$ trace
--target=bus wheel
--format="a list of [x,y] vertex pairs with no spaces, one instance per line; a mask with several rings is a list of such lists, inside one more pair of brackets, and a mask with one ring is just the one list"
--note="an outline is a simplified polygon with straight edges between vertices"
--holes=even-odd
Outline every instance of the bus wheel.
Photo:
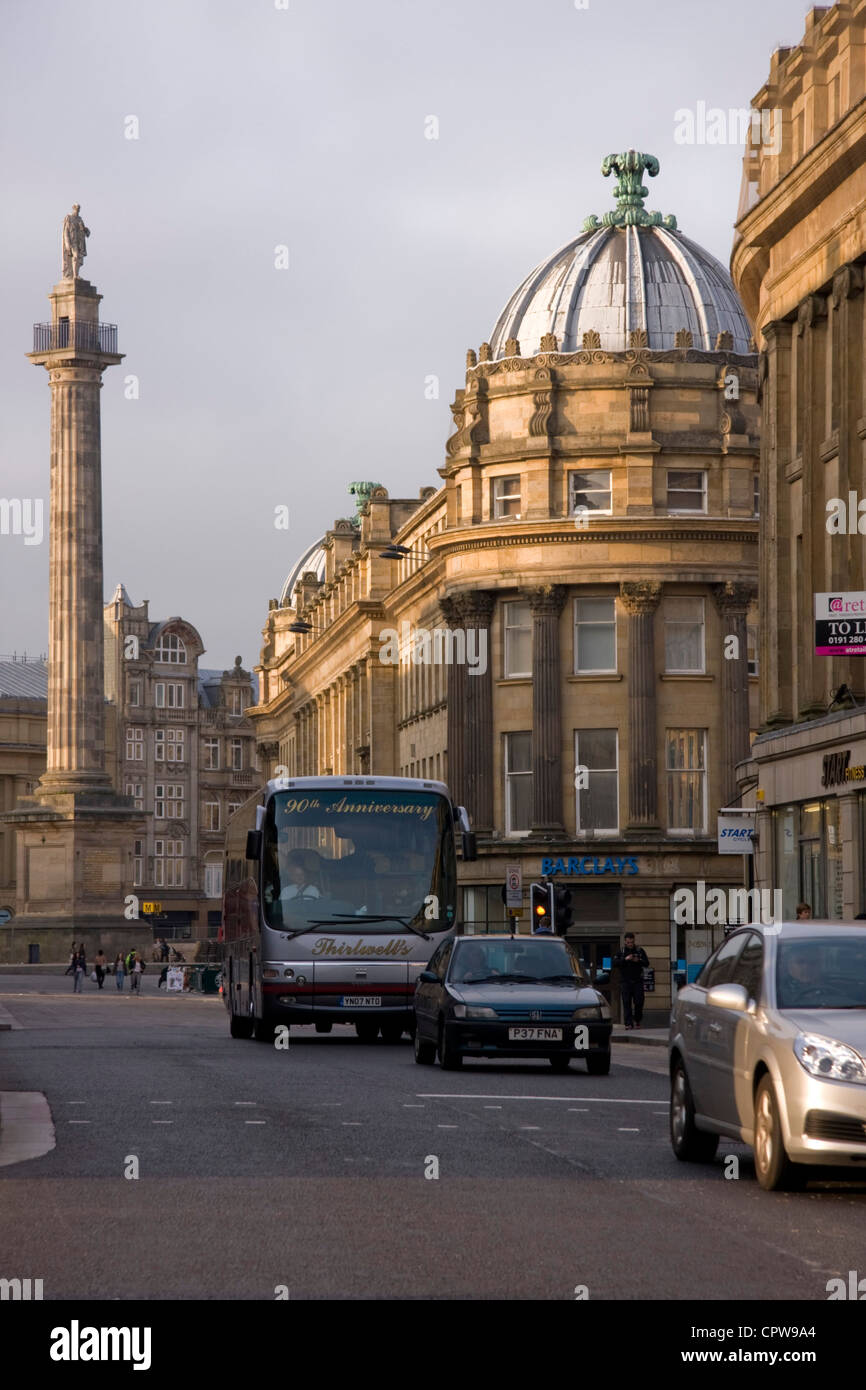
[[363,1020],[365,1021],[356,1022],[355,1026],[357,1035],[360,1041],[364,1043],[372,1043],[376,1041],[379,1029],[377,1024],[371,1020]]
[[253,1019],[248,1017],[244,1017],[231,1013],[230,1018],[230,1036],[233,1038],[243,1038],[248,1039],[252,1036],[253,1028]]
[[402,1024],[398,1023],[388,1023],[382,1025],[381,1029],[383,1041],[387,1044],[396,1044],[401,1040],[404,1030]]
[[326,1020],[320,1020],[315,1022],[315,1031],[320,1034],[328,1034],[332,1032],[333,1022]]

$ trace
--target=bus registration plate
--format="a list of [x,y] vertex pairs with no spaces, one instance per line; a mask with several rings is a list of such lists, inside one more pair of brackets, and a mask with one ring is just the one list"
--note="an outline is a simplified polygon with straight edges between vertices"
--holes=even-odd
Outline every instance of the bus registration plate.
[[555,1041],[560,1042],[562,1038],[562,1030],[558,1028],[511,1027],[508,1031],[510,1040],[529,1041]]
[[381,1007],[381,996],[343,996],[341,999],[341,1007],[354,1008],[373,1007],[377,1008]]

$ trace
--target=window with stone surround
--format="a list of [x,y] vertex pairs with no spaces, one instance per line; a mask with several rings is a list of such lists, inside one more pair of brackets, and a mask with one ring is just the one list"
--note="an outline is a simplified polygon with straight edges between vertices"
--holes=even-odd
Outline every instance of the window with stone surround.
[[574,670],[576,674],[615,673],[617,668],[616,643],[616,620],[615,597],[576,598],[574,602]]
[[512,516],[519,517],[521,513],[521,493],[519,476],[498,477],[491,480],[491,515],[494,519]]
[[157,708],[175,708],[179,709],[185,707],[184,686],[182,682],[155,682],[155,704]]
[[181,763],[185,761],[185,730],[181,728],[170,727],[166,729],[157,729],[154,733],[154,749],[155,761]]
[[136,839],[134,843],[133,870],[133,887],[139,887],[143,885],[144,843],[142,839]]
[[126,761],[143,761],[144,753],[144,731],[142,727],[129,726],[126,731]]
[[674,513],[705,513],[707,504],[706,499],[706,485],[707,475],[705,470],[667,470],[667,511]]
[[139,707],[141,704],[141,679],[130,679],[128,685],[128,704],[132,707]]
[[702,674],[705,670],[705,624],[704,601],[701,597],[685,596],[671,596],[664,599],[665,672],[669,673]]
[[611,470],[585,470],[570,472],[568,476],[569,494],[569,515],[579,515],[585,511],[606,515],[612,515],[612,497]]
[[707,817],[706,804],[707,795],[706,780],[706,731],[699,729],[667,729],[666,734],[666,764],[668,829],[671,834],[705,834]]
[[206,898],[216,899],[222,897],[222,863],[206,863],[204,867],[204,890]]
[[505,834],[510,835],[526,834],[531,830],[533,785],[532,762],[532,736],[530,731],[511,732],[505,735]]
[[575,781],[576,793],[576,827],[578,835],[617,834],[619,829],[618,772],[618,733],[616,729],[587,729],[574,732]]
[[219,770],[220,766],[220,740],[215,737],[205,737],[203,740],[203,766],[204,770]]
[[206,801],[204,804],[203,829],[207,831],[217,831],[221,830],[220,803],[217,801]]
[[235,737],[229,740],[229,765],[231,770],[238,771],[243,770],[243,739]]
[[504,672],[504,678],[532,677],[532,616],[529,602],[516,601],[503,604],[504,656]]
[[154,844],[154,886],[184,888],[185,874],[185,865],[184,844],[183,840],[163,839],[155,839]]
[[185,801],[184,788],[182,784],[156,784],[154,790],[154,813],[155,819],[168,819],[173,820],[182,818],[184,814],[184,805]]
[[139,782],[125,782],[125,795],[134,799],[135,809],[144,810],[143,795],[143,783]]
[[155,652],[155,660],[160,663],[179,664],[187,664],[187,656],[185,646],[176,633],[162,633]]

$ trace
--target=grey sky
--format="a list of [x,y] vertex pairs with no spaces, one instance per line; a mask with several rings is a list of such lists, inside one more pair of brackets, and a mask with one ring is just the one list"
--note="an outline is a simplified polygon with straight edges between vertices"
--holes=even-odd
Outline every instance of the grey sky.
[[[578,232],[585,216],[612,207],[612,184],[598,170],[605,153],[631,147],[654,153],[662,164],[646,204],[677,216],[680,228],[727,264],[740,184],[740,146],[676,144],[674,111],[697,106],[746,107],[767,76],[772,50],[801,40],[808,6],[801,0],[656,0],[591,0],[583,11],[571,0],[440,0],[436,4],[304,0],[172,0],[4,0],[0,92],[0,147],[3,171],[0,360],[5,399],[0,418],[0,496],[47,499],[49,395],[46,373],[26,362],[33,322],[48,318],[47,292],[60,277],[61,219],[76,200],[92,235],[82,274],[103,293],[102,319],[117,323],[124,364],[106,371],[102,402],[106,598],[122,579],[135,603],[149,597],[153,618],[182,614],[201,631],[209,667],[256,662],[268,603],[300,552],[354,506],[345,489],[352,479],[374,478],[404,497],[439,481],[454,391],[463,384],[465,349],[486,339],[512,290],[537,261]],[[41,546],[0,535],[0,653],[47,647],[48,538]],[[290,506],[291,530],[274,529],[274,507]],[[124,400],[124,376],[140,378],[140,400]],[[289,270],[274,269],[274,247],[289,246]],[[440,377],[440,399],[424,399],[428,374]],[[439,119],[439,140],[425,139],[425,117]],[[140,121],[140,139],[125,139],[124,119]]]

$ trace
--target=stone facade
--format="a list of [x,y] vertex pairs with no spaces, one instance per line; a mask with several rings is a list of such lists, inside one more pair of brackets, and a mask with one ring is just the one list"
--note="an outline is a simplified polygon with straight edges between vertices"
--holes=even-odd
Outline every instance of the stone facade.
[[[0,814],[13,810],[19,801],[32,796],[36,785],[45,769],[46,755],[46,669],[43,662],[0,659]],[[0,908],[14,913],[16,873],[14,828],[0,822]]]
[[[810,11],[802,44],[774,53],[768,80],[754,98],[753,107],[781,111],[781,140],[750,146],[745,155],[742,206],[732,258],[732,276],[754,322],[759,343],[762,410],[760,600],[762,618],[760,661],[761,735],[741,773],[741,786],[755,788],[758,840],[756,868],[760,886],[781,888],[789,916],[800,898],[810,902],[816,915],[849,919],[866,908],[863,856],[866,804],[854,784],[821,783],[823,757],[847,753],[851,767],[863,765],[857,745],[866,729],[866,713],[838,714],[866,699],[865,657],[815,653],[814,595],[866,591],[866,557],[858,503],[866,497],[866,440],[864,266],[866,262],[866,2],[857,1]],[[811,753],[821,748],[817,771]],[[830,518],[844,509],[842,525]]]

